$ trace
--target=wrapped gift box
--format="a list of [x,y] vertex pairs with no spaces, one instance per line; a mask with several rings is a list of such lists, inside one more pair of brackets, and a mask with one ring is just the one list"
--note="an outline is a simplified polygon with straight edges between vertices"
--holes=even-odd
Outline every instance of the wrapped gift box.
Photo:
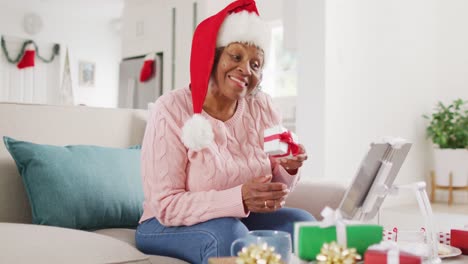
[[[388,255],[388,251],[385,251],[375,250],[370,249],[365,252],[364,259],[364,264],[387,264]],[[422,262],[422,258],[405,252],[398,252],[398,254],[399,264],[421,264]]]
[[451,237],[450,233],[446,232],[440,232],[439,231],[438,236],[439,243],[447,245],[450,245],[451,241]]
[[[396,241],[394,242],[398,241],[398,229],[399,228],[395,227],[391,230],[388,229],[383,231],[383,240]],[[446,232],[439,232],[438,231],[437,236],[439,243],[447,245],[450,245],[450,233]],[[425,229],[423,228],[422,227],[419,233],[422,235],[422,239],[424,239],[425,235]],[[403,241],[406,238],[408,237],[403,237]],[[416,234],[419,232],[414,232],[412,233]]]
[[[296,255],[301,259],[310,261],[316,259],[316,257],[324,243],[329,243],[333,241],[337,241],[337,234],[336,227],[332,226],[323,228],[319,226],[320,222],[297,222],[295,225],[295,247]],[[346,232],[347,248],[356,248],[357,252],[362,256],[370,245],[376,244],[382,241],[382,234],[383,230],[382,226],[358,223],[347,223],[345,228]]]
[[293,132],[289,132],[286,128],[278,125],[267,129],[264,132],[264,150],[268,155],[276,157],[287,157],[292,156],[290,146],[289,144],[281,140],[281,135],[286,133],[290,133],[291,139],[292,137],[293,142],[298,143],[298,138]]
[[387,240],[392,241],[397,241],[397,234],[398,230],[395,226],[392,230],[384,229],[383,232],[383,241]]
[[450,233],[450,244],[451,246],[459,248],[462,252],[463,255],[468,255],[468,230],[462,230],[452,229]]

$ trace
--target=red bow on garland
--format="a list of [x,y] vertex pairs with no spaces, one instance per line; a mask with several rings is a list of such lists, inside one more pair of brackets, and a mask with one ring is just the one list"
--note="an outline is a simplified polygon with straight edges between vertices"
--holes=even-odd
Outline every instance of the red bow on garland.
[[275,157],[285,157],[291,154],[295,156],[299,154],[300,148],[298,144],[294,142],[290,131],[286,131],[280,134],[277,134],[266,137],[264,140],[266,142],[278,139],[281,142],[288,144],[288,151],[286,154],[280,155],[275,155]]

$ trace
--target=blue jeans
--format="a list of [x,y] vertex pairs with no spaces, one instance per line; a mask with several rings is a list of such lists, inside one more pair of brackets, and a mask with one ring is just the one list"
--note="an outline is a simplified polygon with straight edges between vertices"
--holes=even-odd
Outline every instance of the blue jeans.
[[309,213],[301,209],[291,208],[283,208],[271,213],[251,213],[248,218],[241,219],[228,217],[213,219],[205,222],[190,226],[166,227],[162,225],[154,218],[146,220],[137,227],[136,234],[136,246],[142,253],[173,257],[184,260],[190,263],[199,264],[207,264],[208,258],[215,257],[230,256],[230,247],[233,241],[246,235],[251,230],[272,230],[285,231],[290,233],[294,242],[294,222],[301,221],[315,221],[315,218]]

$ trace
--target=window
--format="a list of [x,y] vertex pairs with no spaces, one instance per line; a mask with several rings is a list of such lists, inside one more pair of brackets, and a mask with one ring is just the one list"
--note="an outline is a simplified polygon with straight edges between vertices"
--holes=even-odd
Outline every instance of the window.
[[264,70],[262,85],[262,90],[274,97],[285,97],[296,96],[297,92],[297,65],[296,54],[293,52],[285,49],[283,43],[283,24],[277,22],[272,24],[271,44],[270,48],[269,61],[266,61],[266,66]]

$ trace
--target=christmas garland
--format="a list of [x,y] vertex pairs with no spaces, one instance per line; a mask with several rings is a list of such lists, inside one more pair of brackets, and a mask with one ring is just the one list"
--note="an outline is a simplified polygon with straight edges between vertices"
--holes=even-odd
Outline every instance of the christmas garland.
[[39,55],[39,49],[36,43],[32,40],[28,40],[23,43],[21,50],[16,59],[11,59],[7,50],[5,40],[3,36],[1,38],[1,46],[4,53],[9,63],[15,64],[18,63],[23,56],[25,52],[26,46],[31,43],[35,46],[36,55],[41,61],[45,63],[49,63],[53,61],[56,55],[59,55],[60,47],[58,44],[54,44],[53,49],[53,51],[50,59],[46,59]]

